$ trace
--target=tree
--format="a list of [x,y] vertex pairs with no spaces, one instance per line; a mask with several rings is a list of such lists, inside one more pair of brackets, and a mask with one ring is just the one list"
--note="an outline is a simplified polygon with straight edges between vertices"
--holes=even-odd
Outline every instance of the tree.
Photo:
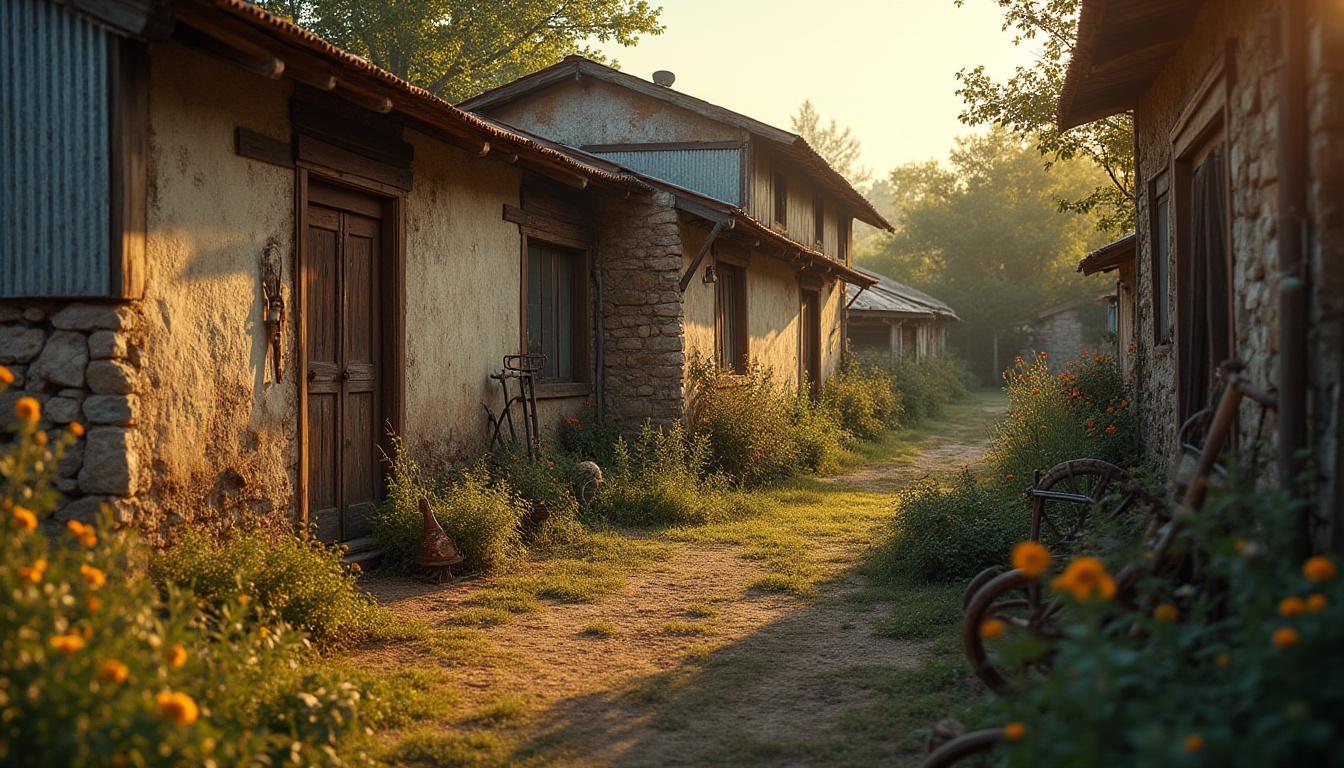
[[902,165],[889,175],[897,233],[886,237],[876,253],[859,257],[863,264],[947,301],[964,321],[951,329],[951,340],[983,378],[995,380],[994,359],[995,338],[1003,355],[1026,344],[1025,329],[1040,309],[1095,293],[1098,287],[1075,272],[1079,256],[1105,243],[1107,237],[1096,229],[1095,215],[1062,214],[1055,200],[1076,197],[1105,181],[1098,169],[1083,161],[1060,160],[1047,170],[1029,144],[1001,126],[987,135],[959,138],[947,165],[934,161]]
[[[1058,200],[1060,210],[1097,214],[1098,227],[1115,236],[1134,230],[1134,162],[1132,138],[1132,117],[1126,112],[1060,133],[1055,123],[1056,108],[1076,39],[1079,0],[994,0],[1004,12],[1003,31],[1012,31],[1015,46],[1031,40],[1040,44],[1041,52],[1033,66],[1016,68],[1015,74],[1005,82],[992,81],[982,66],[957,73],[961,86],[957,91],[967,106],[959,118],[968,125],[999,124],[1032,142],[1049,164],[1078,157],[1088,158],[1106,174],[1107,180],[1082,195]],[[965,0],[954,0],[960,7]]]
[[871,180],[871,169],[857,165],[861,154],[861,144],[849,127],[840,128],[835,119],[831,119],[828,125],[822,125],[821,117],[809,99],[805,100],[800,106],[797,114],[790,117],[791,129],[798,134],[835,170],[857,188]]
[[657,22],[661,8],[651,8],[645,0],[260,0],[261,7],[289,18],[335,44],[453,103],[551,64],[574,52],[601,60],[601,56],[586,46],[586,41],[615,42],[625,46],[635,45],[642,34],[659,34],[664,28]]

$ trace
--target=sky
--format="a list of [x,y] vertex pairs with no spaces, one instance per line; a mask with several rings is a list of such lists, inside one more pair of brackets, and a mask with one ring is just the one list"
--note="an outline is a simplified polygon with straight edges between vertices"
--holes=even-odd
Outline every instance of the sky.
[[962,108],[955,73],[983,64],[999,80],[1011,74],[1015,65],[1031,63],[1032,50],[1012,45],[1011,34],[1001,31],[1002,15],[994,0],[969,0],[959,9],[952,0],[651,0],[650,5],[662,5],[660,19],[666,29],[660,36],[644,36],[634,48],[599,44],[604,54],[617,60],[623,71],[649,80],[654,70],[667,69],[676,75],[675,89],[787,130],[801,102],[811,100],[825,123],[834,118],[840,127],[849,127],[862,144],[863,161],[879,179],[903,163],[946,158],[956,136],[972,131],[956,119]]

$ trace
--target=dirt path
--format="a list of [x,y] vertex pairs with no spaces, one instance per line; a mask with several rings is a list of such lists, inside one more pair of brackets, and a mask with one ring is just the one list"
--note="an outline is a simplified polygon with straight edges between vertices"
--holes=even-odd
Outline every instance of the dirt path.
[[[636,766],[727,764],[782,765],[864,764],[900,738],[895,734],[867,740],[860,755],[848,743],[846,718],[875,697],[869,680],[875,672],[919,666],[924,653],[924,643],[890,639],[877,630],[891,611],[881,604],[857,605],[847,597],[866,587],[864,578],[853,569],[863,554],[861,540],[818,540],[810,555],[835,575],[808,599],[749,588],[769,567],[737,545],[675,541],[672,558],[630,572],[623,588],[592,603],[556,603],[484,630],[500,662],[486,665],[463,665],[452,670],[464,691],[464,709],[481,709],[509,700],[527,711],[514,726],[521,744],[564,744],[564,764]],[[827,480],[838,489],[881,495],[911,479],[968,465],[983,454],[987,423],[1002,407],[997,400],[961,410],[957,422],[944,422],[918,439],[917,453]],[[442,587],[373,575],[365,582],[383,606],[436,627],[451,627],[473,596],[495,582],[485,579]],[[401,660],[369,650],[356,663],[379,668]]]

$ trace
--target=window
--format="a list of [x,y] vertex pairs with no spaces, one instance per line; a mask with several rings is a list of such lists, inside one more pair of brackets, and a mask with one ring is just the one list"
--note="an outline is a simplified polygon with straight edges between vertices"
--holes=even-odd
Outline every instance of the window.
[[838,260],[842,263],[848,264],[849,252],[851,233],[851,220],[847,218],[840,219],[837,235],[837,252]]
[[716,338],[717,361],[721,370],[742,374],[746,372],[749,359],[747,327],[745,269],[719,261],[717,265],[717,280],[715,284]]
[[773,216],[775,223],[782,227],[787,227],[788,184],[786,174],[777,171],[774,175],[774,207]]
[[1170,343],[1172,330],[1170,311],[1170,203],[1168,192],[1164,189],[1160,194],[1155,196],[1151,216],[1152,248],[1153,314],[1154,342],[1159,345]]
[[1225,146],[1220,142],[1205,151],[1177,162],[1182,170],[1176,192],[1181,195],[1185,215],[1178,217],[1178,313],[1176,323],[1180,417],[1187,418],[1208,404],[1209,393],[1219,364],[1235,355],[1231,317],[1231,253],[1228,242],[1227,169]]
[[6,93],[6,109],[23,118],[5,120],[7,161],[0,164],[0,197],[10,202],[0,208],[0,297],[95,297],[136,298],[141,295],[145,217],[145,152],[148,108],[144,48],[47,0],[12,0],[0,4],[0,46],[10,62],[31,62],[40,66],[7,66],[1,76],[0,93]]
[[825,208],[824,199],[820,193],[814,193],[813,203],[815,228],[815,242],[824,249],[825,231]]
[[585,381],[587,353],[585,273],[583,252],[565,250],[539,243],[529,243],[527,247],[525,348],[528,353],[541,353],[547,357],[539,378],[557,381]]

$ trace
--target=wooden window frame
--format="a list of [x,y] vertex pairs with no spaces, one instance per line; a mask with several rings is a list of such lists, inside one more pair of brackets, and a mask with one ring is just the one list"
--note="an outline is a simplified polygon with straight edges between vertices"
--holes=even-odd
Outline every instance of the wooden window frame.
[[1173,297],[1171,276],[1173,250],[1172,243],[1172,204],[1169,174],[1164,170],[1149,182],[1149,206],[1150,260],[1149,264],[1153,307],[1153,342],[1156,346],[1165,347],[1173,344],[1174,326],[1172,314]]
[[555,243],[554,238],[538,237],[523,230],[521,237],[520,262],[520,306],[519,348],[522,353],[528,352],[528,319],[529,251],[534,246],[569,255],[573,260],[571,337],[573,377],[569,379],[537,378],[535,389],[538,398],[585,396],[592,392],[592,373],[589,357],[591,337],[589,316],[591,312],[588,287],[590,267],[589,251],[574,240],[566,243]]
[[[750,360],[750,346],[747,279],[747,268],[733,260],[721,258],[716,253],[716,265],[719,278],[715,284],[715,360],[720,369],[735,375],[746,375]],[[730,324],[726,322],[724,295],[730,283],[735,283],[735,312]],[[732,343],[740,353],[738,360],[726,360],[729,332],[733,334]]]
[[405,435],[406,347],[406,265],[404,219],[405,199],[382,188],[374,188],[323,175],[299,164],[295,169],[295,257],[293,277],[295,307],[293,316],[295,355],[294,377],[298,395],[298,424],[299,462],[296,522],[307,531],[309,504],[308,388],[306,378],[309,362],[306,343],[308,307],[303,277],[308,267],[308,207],[311,201],[311,186],[315,182],[325,187],[348,189],[361,196],[380,199],[384,258],[380,265],[381,361],[382,369],[381,420],[385,430],[380,437],[385,451],[391,452],[390,435]]
[[788,224],[788,176],[783,170],[774,170],[773,175],[772,190],[774,199],[772,217],[776,226],[787,230]]

